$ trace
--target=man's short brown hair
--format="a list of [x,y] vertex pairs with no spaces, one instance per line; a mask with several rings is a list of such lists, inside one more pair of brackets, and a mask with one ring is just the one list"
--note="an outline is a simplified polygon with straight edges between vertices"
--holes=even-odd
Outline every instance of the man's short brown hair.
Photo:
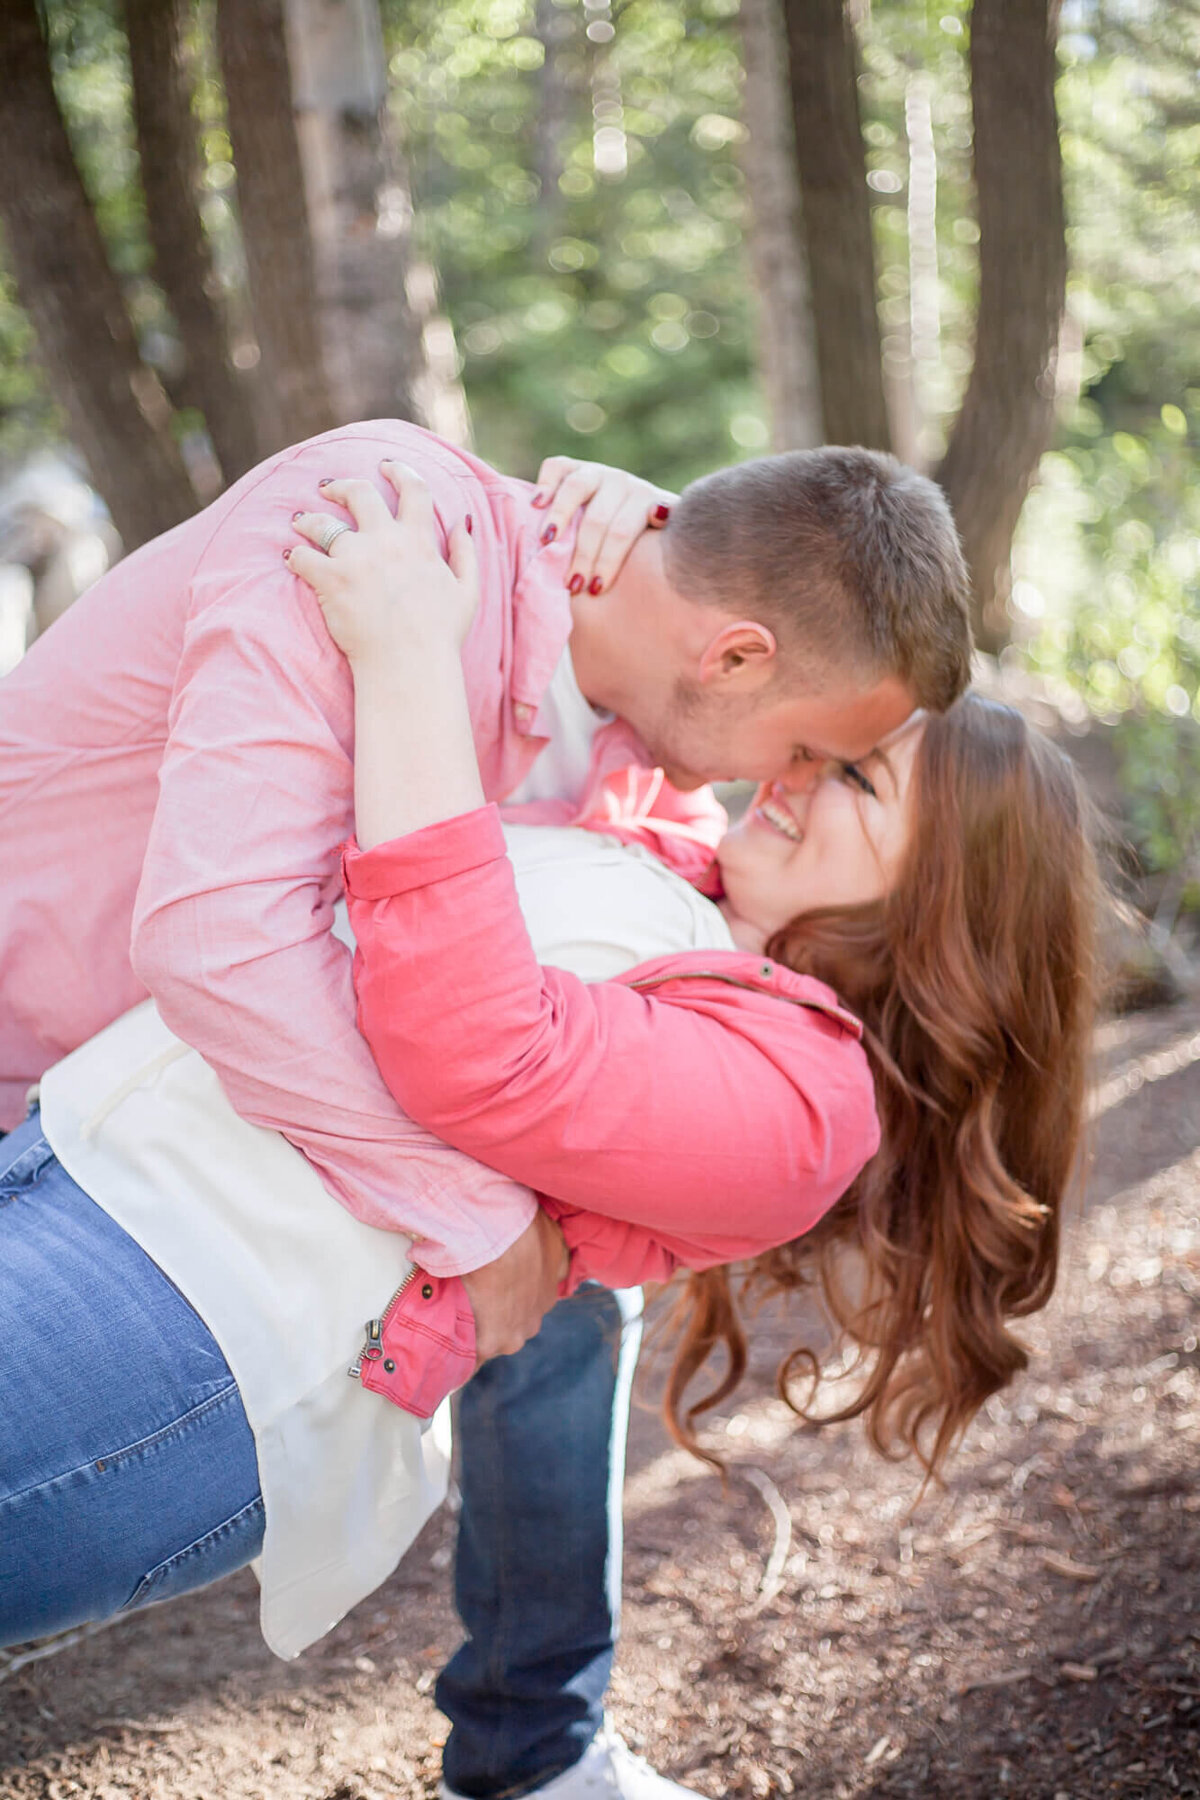
[[939,487],[890,455],[862,448],[828,447],[750,460],[718,471],[689,484],[674,508],[664,542],[669,579],[684,596],[746,611],[776,631],[783,650],[800,649],[821,667],[899,676],[924,708],[943,712],[968,685],[970,671],[969,578],[951,512]]

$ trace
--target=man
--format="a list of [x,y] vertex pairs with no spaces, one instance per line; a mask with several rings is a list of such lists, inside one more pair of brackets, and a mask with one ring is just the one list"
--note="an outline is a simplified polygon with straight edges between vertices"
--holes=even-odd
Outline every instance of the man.
[[[381,458],[401,458],[425,477],[443,530],[470,514],[481,563],[482,603],[463,653],[478,753],[488,796],[579,800],[594,768],[620,759],[658,764],[682,788],[725,775],[801,782],[807,762],[857,759],[919,706],[946,707],[966,683],[969,648],[963,563],[944,503],[930,483],[867,451],[830,451],[740,465],[687,489],[665,532],[641,537],[607,593],[566,592],[566,546],[551,542],[525,488],[411,426],[376,422],[329,434],[264,463],[204,513],[131,556],[85,596],[0,687],[0,809],[7,850],[0,928],[0,1126],[16,1123],[32,1079],[150,991],[167,1023],[212,1063],[240,1113],[281,1131],[309,1157],[334,1195],[362,1220],[412,1234],[416,1261],[434,1277],[464,1277],[483,1355],[528,1337],[552,1296],[558,1269],[522,1198],[455,1194],[431,1162],[397,1205],[394,1173],[409,1136],[355,1028],[348,956],[329,931],[340,882],[338,847],[351,830],[352,689],[311,596],[284,567],[293,512],[322,509],[321,478],[378,476]],[[550,1791],[560,1800],[596,1783],[647,1800],[672,1788],[600,1730],[620,1577],[615,1503],[636,1337],[636,1304],[593,1289],[555,1308],[531,1345],[484,1366],[462,1395],[463,1506],[456,1588],[469,1638],[444,1675],[437,1696],[454,1723],[445,1762],[448,1791],[480,1800]]]

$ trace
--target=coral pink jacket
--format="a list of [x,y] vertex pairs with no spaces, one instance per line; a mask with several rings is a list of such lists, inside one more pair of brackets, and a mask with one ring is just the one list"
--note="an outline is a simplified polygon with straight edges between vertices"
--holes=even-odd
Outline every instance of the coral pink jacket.
[[[703,1267],[751,1256],[806,1232],[848,1187],[880,1142],[872,1083],[858,1023],[824,985],[758,956],[737,952],[691,952],[646,963],[617,982],[586,984],[564,971],[538,965],[524,925],[496,808],[490,805],[366,852],[350,847],[344,857],[346,893],[359,948],[355,963],[360,1025],[388,1085],[407,1114],[453,1146],[537,1190],[561,1224],[572,1256],[566,1292],[591,1276],[618,1287],[667,1278],[677,1266]],[[420,1277],[402,1292],[372,1333],[363,1364],[363,1382],[423,1414],[473,1367],[474,1329],[460,1280]]]

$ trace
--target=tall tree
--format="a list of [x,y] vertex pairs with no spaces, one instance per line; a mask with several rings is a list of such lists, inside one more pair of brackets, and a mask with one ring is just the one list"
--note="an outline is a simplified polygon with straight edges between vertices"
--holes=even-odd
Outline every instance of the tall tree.
[[388,74],[377,0],[285,0],[295,113],[304,175],[325,358],[335,410],[345,420],[382,414],[415,420],[465,441],[466,417],[451,344],[449,367],[437,354],[436,287],[413,248],[411,202],[388,112]]
[[871,219],[857,83],[858,61],[853,26],[843,0],[783,0],[791,90],[825,434],[829,441],[887,448],[890,438],[882,374]]
[[757,355],[771,420],[772,446],[777,452],[820,444],[823,435],[820,386],[813,335],[813,317],[791,101],[787,75],[787,48],[779,0],[741,0],[740,19],[745,75],[743,115],[748,127],[742,155],[750,201],[749,248],[759,313]]
[[170,527],[195,510],[196,499],[171,432],[169,404],[153,371],[142,361],[129,314],[76,165],[54,88],[48,49],[35,0],[0,0],[0,31],[5,47],[5,80],[0,86],[0,219],[20,299],[32,323],[48,378],[127,549]]
[[562,229],[564,206],[559,183],[565,168],[565,154],[574,98],[569,62],[576,30],[582,31],[584,22],[578,15],[555,4],[555,0],[536,0],[533,29],[543,49],[543,60],[538,75],[538,100],[533,129],[533,169],[538,182],[538,211],[533,242],[544,255]]
[[217,0],[217,39],[237,181],[237,195],[256,333],[261,354],[260,431],[266,450],[328,430],[337,420],[327,378],[316,301],[316,279],[295,121],[282,0]]
[[249,396],[230,358],[225,326],[216,298],[216,279],[198,203],[200,155],[192,109],[192,85],[186,37],[187,0],[123,0],[131,63],[134,117],[155,275],[166,296],[182,340],[186,366],[178,389],[185,400],[202,412],[225,482],[232,482],[258,459],[258,444]]
[[973,576],[977,636],[982,647],[994,650],[1006,641],[1011,543],[1025,495],[1050,436],[1053,418],[1055,361],[1065,297],[1066,257],[1061,160],[1055,102],[1057,0],[975,0],[971,16],[970,58],[974,128],[974,167],[980,235],[979,299],[974,360],[964,400],[939,475],[955,513]]

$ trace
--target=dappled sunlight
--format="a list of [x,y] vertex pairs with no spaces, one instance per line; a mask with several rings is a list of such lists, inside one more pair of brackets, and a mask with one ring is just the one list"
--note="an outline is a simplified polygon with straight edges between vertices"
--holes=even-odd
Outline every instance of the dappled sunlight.
[[1088,1117],[1094,1119],[1108,1112],[1148,1085],[1181,1072],[1200,1060],[1200,1031],[1193,1030],[1181,1034],[1166,1044],[1130,1060],[1094,1088],[1089,1100]]
[[[796,1415],[774,1395],[739,1400],[733,1416],[716,1418],[702,1435],[704,1445],[732,1463],[752,1460],[755,1452],[772,1453],[800,1426]],[[625,1514],[632,1519],[661,1505],[680,1482],[700,1478],[719,1479],[711,1468],[683,1449],[673,1444],[629,1476],[625,1489]]]

